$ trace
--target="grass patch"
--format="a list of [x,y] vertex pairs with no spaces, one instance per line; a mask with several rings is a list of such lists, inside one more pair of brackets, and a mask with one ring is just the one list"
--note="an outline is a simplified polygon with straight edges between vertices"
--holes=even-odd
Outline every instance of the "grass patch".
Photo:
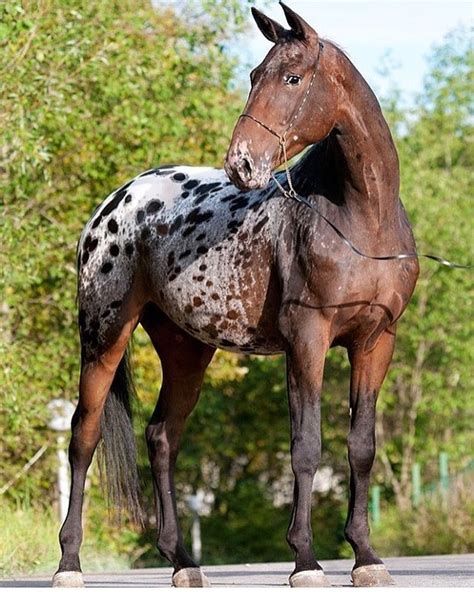
[[[2,577],[48,573],[52,574],[56,571],[60,556],[60,549],[58,540],[59,520],[52,510],[28,507],[16,507],[2,502],[0,506],[0,573]],[[126,569],[131,566],[127,554],[119,554],[114,547],[107,546],[104,542],[105,537],[95,536],[94,529],[89,526],[85,535],[84,544],[81,550],[81,561],[83,569],[88,572]]]
[[400,556],[474,553],[474,530],[470,527],[474,520],[474,498],[473,493],[474,480],[472,477],[453,484],[450,489],[444,496],[437,492],[425,497],[419,508],[402,511],[393,507],[383,513],[381,524],[373,529],[371,540],[378,553],[383,556]]

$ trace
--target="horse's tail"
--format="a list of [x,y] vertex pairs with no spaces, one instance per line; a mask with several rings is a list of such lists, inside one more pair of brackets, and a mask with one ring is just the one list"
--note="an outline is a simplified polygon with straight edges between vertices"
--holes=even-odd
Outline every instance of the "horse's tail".
[[131,372],[129,351],[127,349],[118,367],[109,393],[106,401],[101,421],[101,434],[102,440],[99,450],[99,457],[101,480],[106,487],[109,507],[114,509],[116,514],[120,517],[120,509],[127,508],[131,518],[142,524],[143,518],[137,462],[136,444],[132,421],[132,401],[135,397],[135,391]]

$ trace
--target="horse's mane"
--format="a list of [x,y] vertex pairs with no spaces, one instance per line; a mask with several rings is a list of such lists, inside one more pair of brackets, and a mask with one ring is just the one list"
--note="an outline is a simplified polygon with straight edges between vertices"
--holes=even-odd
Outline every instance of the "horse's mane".
[[330,39],[326,38],[321,39],[321,40],[323,44],[327,44],[331,45],[344,55],[346,58],[350,59],[350,56],[348,51],[339,44]]
[[342,204],[344,200],[343,193],[343,184],[347,169],[345,158],[336,140],[337,130],[333,129],[329,135],[322,141],[309,147],[294,165],[290,167],[291,178],[296,191],[305,197],[316,194],[323,195],[335,203]]

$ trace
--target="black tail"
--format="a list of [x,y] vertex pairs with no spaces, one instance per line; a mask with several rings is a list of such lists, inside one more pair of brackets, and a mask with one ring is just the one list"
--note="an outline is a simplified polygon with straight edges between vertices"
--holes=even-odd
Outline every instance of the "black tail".
[[118,366],[104,409],[101,421],[101,432],[102,440],[99,449],[99,463],[102,482],[106,485],[109,506],[115,510],[115,514],[119,517],[121,509],[127,508],[132,519],[139,523],[143,522],[143,517],[140,499],[140,489],[137,462],[136,444],[132,421],[132,401],[135,397],[135,393],[129,361],[129,352],[127,351]]

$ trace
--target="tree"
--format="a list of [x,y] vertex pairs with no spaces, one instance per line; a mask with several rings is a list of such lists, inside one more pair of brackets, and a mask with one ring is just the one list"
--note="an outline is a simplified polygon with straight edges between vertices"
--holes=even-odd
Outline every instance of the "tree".
[[[410,473],[414,460],[424,462],[426,479],[434,479],[439,451],[449,452],[454,470],[461,469],[469,457],[473,442],[469,426],[472,407],[472,324],[469,317],[472,306],[472,281],[470,272],[442,268],[427,262],[422,262],[422,271],[413,300],[399,325],[398,346],[391,372],[383,393],[382,419],[379,423],[380,467],[379,477],[393,490],[398,505],[403,508],[410,506]],[[455,261],[472,261],[469,199],[473,191],[472,176],[473,152],[468,139],[472,133],[471,94],[474,56],[467,31],[458,30],[451,33],[433,52],[423,90],[412,113],[399,114],[394,108],[388,112],[400,121],[397,143],[401,162],[403,199],[413,224],[420,252],[440,253]]]
[[[225,41],[237,31],[242,21],[243,3],[217,3],[205,19],[184,20],[169,5],[155,11],[147,0],[104,1],[64,0],[25,0],[0,5],[0,49],[3,91],[0,98],[1,155],[2,243],[0,267],[0,325],[2,332],[0,359],[3,440],[0,455],[6,479],[30,458],[44,440],[46,403],[57,396],[75,400],[79,358],[75,302],[75,245],[82,228],[93,210],[111,190],[147,168],[172,161],[193,164],[220,165],[239,106],[239,97],[231,88],[236,61],[224,49]],[[42,460],[42,479],[26,479],[20,488],[11,490],[9,494],[28,499],[29,487],[49,490],[53,478]]]

